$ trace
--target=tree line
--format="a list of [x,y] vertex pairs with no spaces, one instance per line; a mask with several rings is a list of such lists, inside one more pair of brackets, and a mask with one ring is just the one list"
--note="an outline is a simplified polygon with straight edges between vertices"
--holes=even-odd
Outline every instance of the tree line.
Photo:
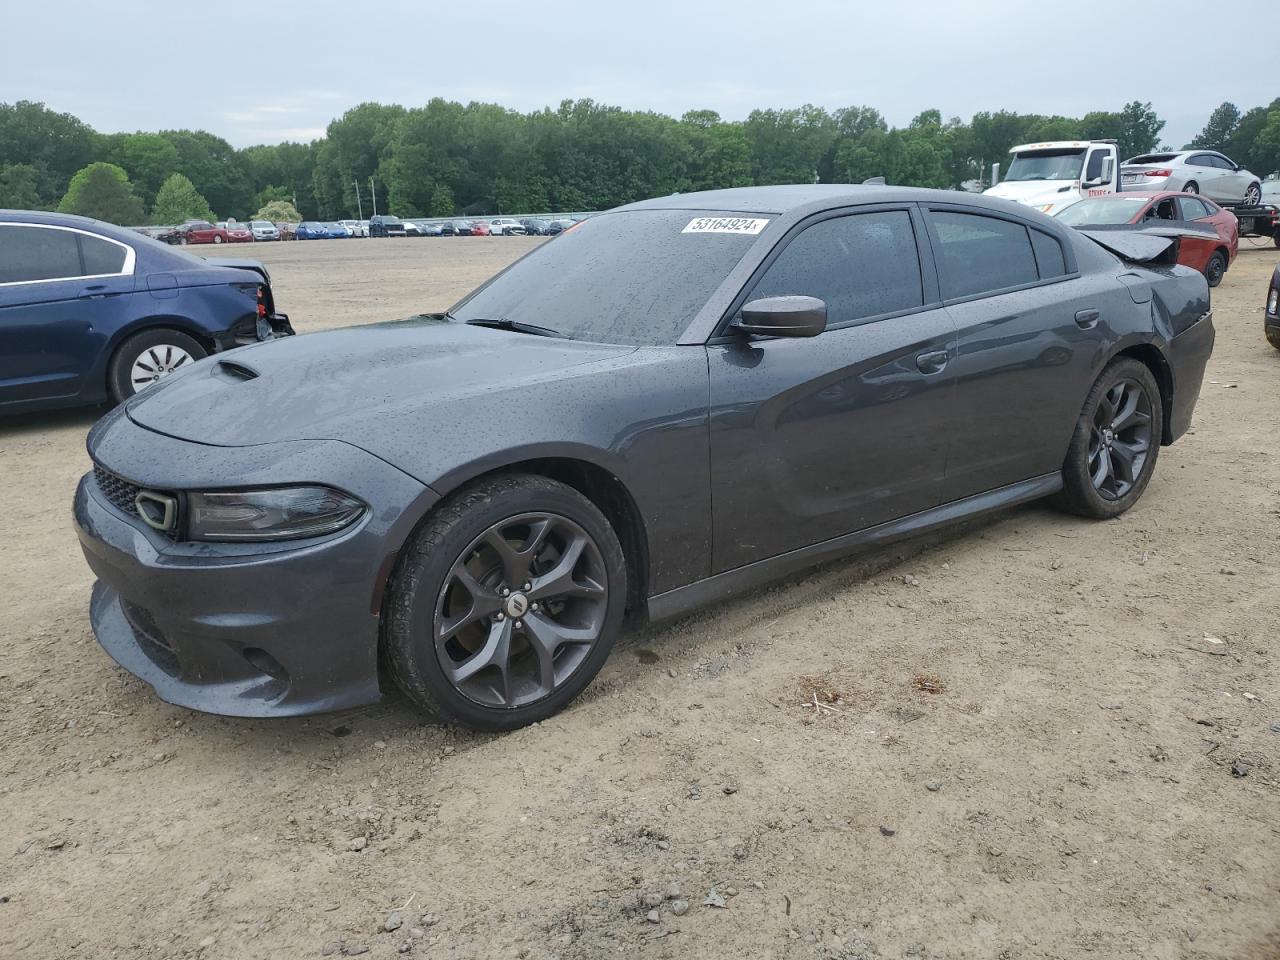
[[[949,188],[987,179],[992,162],[1005,162],[1011,145],[1042,140],[1116,138],[1122,158],[1155,150],[1165,124],[1148,103],[1132,101],[1117,111],[1095,111],[1078,118],[997,111],[978,112],[967,122],[926,109],[904,127],[893,127],[871,107],[760,109],[740,121],[727,121],[711,110],[690,111],[681,117],[624,109],[583,99],[525,114],[489,103],[462,104],[437,97],[419,108],[364,102],[331,122],[321,140],[236,148],[211,132],[187,130],[101,134],[77,118],[30,101],[0,104],[0,207],[74,211],[124,223],[173,223],[189,217],[247,219],[268,207],[314,220],[369,216],[375,196],[378,209],[405,217],[602,209],[648,197],[695,190],[768,183],[855,182],[882,175],[892,184]],[[1244,112],[1228,102],[1217,108],[1189,147],[1219,149],[1262,176],[1280,169],[1280,98]]]

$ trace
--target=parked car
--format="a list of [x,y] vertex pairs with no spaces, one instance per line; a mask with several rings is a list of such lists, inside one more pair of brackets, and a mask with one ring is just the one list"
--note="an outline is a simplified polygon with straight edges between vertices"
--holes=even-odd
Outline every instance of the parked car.
[[0,210],[0,414],[123,400],[206,355],[254,341],[291,334],[287,316],[276,313],[269,276],[259,262],[220,257],[208,262],[126,229],[74,215]]
[[456,226],[453,221],[444,221],[439,224],[441,236],[457,236]]
[[223,227],[219,227],[206,221],[189,221],[164,234],[160,238],[163,242],[173,245],[182,245],[212,243],[217,245],[229,241],[228,231]]
[[297,227],[295,233],[295,239],[302,240],[325,239],[329,238],[329,230],[325,224],[315,221],[303,221]]
[[1236,216],[1206,197],[1174,192],[1125,192],[1106,197],[1083,200],[1064,209],[1056,217],[1061,221],[1083,229],[1100,226],[1109,227],[1120,225],[1199,227],[1203,230],[1203,236],[1185,235],[1178,237],[1177,262],[1203,273],[1211,288],[1218,285],[1236,256],[1239,244],[1239,223]]
[[351,219],[338,221],[346,229],[348,237],[368,237],[367,227],[364,221]]
[[484,221],[472,221],[470,233],[473,236],[490,236],[491,232],[489,223]]
[[527,231],[521,222],[510,218],[496,218],[488,222],[491,235],[500,236],[506,236],[525,235]]
[[473,223],[468,220],[453,220],[454,236],[469,236],[473,235]]
[[624,623],[669,618],[848,552],[1046,496],[1086,518],[1116,518],[1140,499],[1162,448],[1188,431],[1214,337],[1204,276],[1163,261],[1169,242],[1136,233],[1109,233],[1100,242],[1025,207],[956,192],[830,184],[735,189],[664,197],[601,214],[516,262],[440,316],[323,332],[238,353],[235,372],[200,364],[104,419],[87,441],[94,469],[80,481],[73,508],[80,539],[95,576],[90,621],[105,651],[174,704],[224,714],[275,716],[354,708],[376,700],[388,675],[427,713],[480,729],[508,730],[552,715],[574,700],[602,667]]
[[233,243],[252,242],[256,239],[249,225],[236,222],[231,222],[226,227],[227,242]]
[[406,232],[403,222],[397,217],[389,215],[377,215],[370,218],[369,225],[369,237],[384,237],[405,236]]
[[1280,350],[1280,265],[1277,265],[1273,273],[1264,309],[1264,332],[1269,343],[1278,350]]
[[1217,151],[1189,150],[1149,153],[1126,160],[1121,167],[1122,189],[1151,191],[1162,190],[1202,194],[1222,204],[1256,206],[1261,200],[1261,183],[1256,175]]
[[336,222],[327,222],[323,225],[327,233],[328,238],[335,239],[344,238],[349,238],[351,235],[348,230],[342,223]]
[[527,235],[546,235],[548,224],[547,220],[536,218],[529,218],[521,221]]
[[438,237],[442,235],[442,225],[437,222],[425,220],[418,220],[414,221],[406,221],[406,231],[411,222],[417,230],[417,235],[424,237]]
[[297,225],[285,222],[278,222],[274,224],[279,234],[280,240],[284,241],[297,239],[296,235]]
[[260,242],[267,241],[277,241],[281,239],[279,227],[269,221],[255,220],[249,222],[249,227],[252,232],[253,239]]
[[422,222],[413,220],[404,220],[403,223],[406,236],[421,237],[425,235]]
[[573,226],[575,221],[567,219],[556,219],[546,222],[545,235],[554,236],[559,234]]

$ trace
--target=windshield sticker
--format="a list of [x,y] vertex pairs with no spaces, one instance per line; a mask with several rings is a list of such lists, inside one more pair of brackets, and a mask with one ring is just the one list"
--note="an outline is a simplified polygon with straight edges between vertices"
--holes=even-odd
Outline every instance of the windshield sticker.
[[691,220],[681,233],[718,233],[758,235],[770,221],[767,219],[711,217],[704,217]]

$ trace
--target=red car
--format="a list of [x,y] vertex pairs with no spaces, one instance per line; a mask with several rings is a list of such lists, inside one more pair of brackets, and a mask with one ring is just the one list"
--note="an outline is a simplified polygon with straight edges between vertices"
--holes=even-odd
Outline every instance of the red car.
[[237,243],[254,241],[253,233],[247,224],[237,223],[228,223],[225,229],[227,235],[226,242]]
[[1178,263],[1203,272],[1211,287],[1216,287],[1237,255],[1239,240],[1239,223],[1236,216],[1205,196],[1174,192],[1124,191],[1116,194],[1085,199],[1063,209],[1056,218],[1075,227],[1132,225],[1191,225],[1204,231],[1204,237],[1182,236],[1180,240]]
[[474,221],[471,226],[471,236],[491,236],[491,231],[489,223],[481,221]]
[[231,241],[227,230],[205,221],[192,221],[183,224],[169,233],[163,235],[159,238],[168,244],[186,245],[190,244],[213,243],[218,244]]

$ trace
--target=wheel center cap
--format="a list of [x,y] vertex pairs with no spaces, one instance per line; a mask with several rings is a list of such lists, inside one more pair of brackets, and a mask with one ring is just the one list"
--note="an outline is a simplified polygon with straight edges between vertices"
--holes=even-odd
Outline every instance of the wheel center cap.
[[529,602],[526,596],[521,593],[514,593],[506,598],[504,605],[505,611],[509,617],[516,618],[523,617],[527,611],[529,606]]

